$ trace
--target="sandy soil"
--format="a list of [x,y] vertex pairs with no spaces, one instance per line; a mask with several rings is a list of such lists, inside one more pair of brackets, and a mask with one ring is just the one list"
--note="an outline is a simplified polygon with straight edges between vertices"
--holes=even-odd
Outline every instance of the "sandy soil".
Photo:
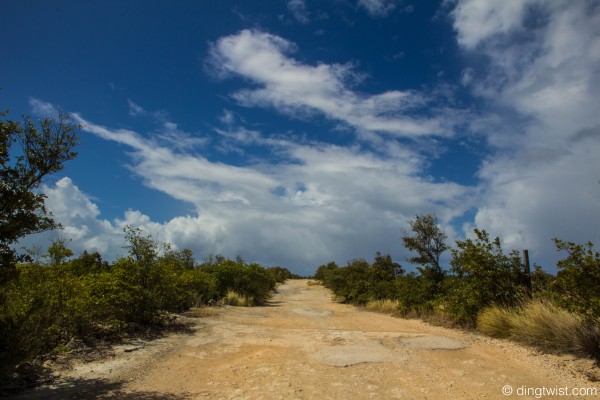
[[[298,399],[426,399],[537,398],[533,396],[518,396],[518,388],[597,388],[597,396],[571,396],[566,398],[600,398],[600,384],[585,379],[585,370],[591,367],[591,361],[539,354],[534,351],[509,342],[496,340],[469,333],[432,326],[417,320],[406,320],[366,311],[333,302],[329,291],[321,286],[308,286],[307,281],[293,280],[281,285],[268,306],[256,308],[225,307],[197,320],[190,332],[176,334],[151,342],[128,343],[116,349],[113,357],[97,362],[80,364],[62,372],[58,385],[44,387],[21,395],[21,399]],[[501,390],[510,384],[514,393],[506,397]]]

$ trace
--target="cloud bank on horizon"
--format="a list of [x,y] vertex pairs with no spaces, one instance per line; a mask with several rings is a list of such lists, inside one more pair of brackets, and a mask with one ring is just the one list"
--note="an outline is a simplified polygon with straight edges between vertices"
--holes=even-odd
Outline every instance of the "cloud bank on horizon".
[[[187,133],[162,113],[146,111],[144,101],[127,99],[131,118],[150,117],[160,129],[150,132],[108,126],[81,113],[74,114],[86,133],[127,149],[127,169],[147,187],[192,206],[192,211],[159,223],[130,205],[121,218],[103,219],[100,205],[68,176],[43,187],[47,203],[76,250],[98,250],[109,258],[122,254],[122,228],[129,223],[141,227],[156,238],[192,250],[199,257],[214,253],[290,268],[300,274],[310,274],[318,265],[333,260],[341,263],[353,257],[371,257],[375,250],[393,253],[400,263],[407,254],[401,247],[401,230],[414,215],[435,212],[452,241],[466,236],[477,226],[503,238],[505,248],[529,248],[537,262],[552,271],[556,257],[551,238],[600,244],[600,156],[600,5],[593,1],[489,1],[463,0],[442,3],[437,18],[442,14],[452,23],[457,49],[465,61],[458,82],[440,82],[417,89],[390,88],[376,92],[359,90],[364,79],[374,80],[352,60],[309,62],[303,46],[266,28],[255,26],[212,39],[203,60],[204,73],[230,89],[219,94],[233,105],[214,118],[220,122],[210,127],[210,136]],[[484,143],[475,183],[447,180],[430,175],[431,159],[444,152],[444,143],[469,144],[474,137]],[[319,130],[326,124],[336,127],[318,138],[295,131],[272,133],[247,123],[241,111],[247,109],[313,124]],[[359,0],[355,6],[378,21],[412,9],[399,1]],[[307,1],[289,0],[286,8],[295,22],[307,27],[319,14]],[[31,105],[35,112],[47,113],[53,105],[33,97]],[[477,106],[457,100],[459,91],[467,91]],[[209,157],[209,147],[239,161]],[[242,85],[226,86],[235,81]]]

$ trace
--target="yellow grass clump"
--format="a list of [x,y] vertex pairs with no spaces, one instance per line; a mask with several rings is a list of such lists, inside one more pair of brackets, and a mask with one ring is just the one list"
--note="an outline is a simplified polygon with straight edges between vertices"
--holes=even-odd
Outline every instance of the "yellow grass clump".
[[560,353],[568,353],[589,356],[596,358],[600,357],[600,329],[596,326],[584,322],[580,316],[558,307],[550,302],[538,300],[532,300],[518,307],[508,308],[496,305],[484,309],[479,315],[477,321],[477,328],[482,332],[494,337],[506,338],[539,348],[545,351]]
[[227,305],[241,307],[248,307],[254,305],[254,299],[251,297],[246,297],[241,295],[233,290],[229,290],[223,302]]
[[398,300],[384,299],[382,300],[377,300],[369,301],[366,305],[366,309],[377,312],[389,314],[395,314],[400,312],[402,305]]
[[478,315],[477,322],[477,326],[478,330],[490,336],[500,338],[506,338],[511,336],[511,326],[510,321],[515,313],[515,310],[501,306],[493,306],[485,309]]

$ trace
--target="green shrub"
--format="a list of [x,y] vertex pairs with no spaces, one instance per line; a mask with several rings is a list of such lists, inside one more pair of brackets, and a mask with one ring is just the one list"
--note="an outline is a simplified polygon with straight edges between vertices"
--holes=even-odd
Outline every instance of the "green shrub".
[[411,271],[409,274],[398,276],[394,282],[394,298],[401,303],[404,315],[420,316],[419,315],[431,313],[433,309],[436,297],[439,293],[436,286],[435,292],[431,290],[434,284],[430,279],[427,279]]
[[266,271],[273,280],[278,283],[282,283],[286,281],[288,279],[294,279],[298,277],[298,276],[293,274],[286,268],[285,268],[277,266],[276,267],[272,267],[266,268]]
[[499,304],[510,306],[518,304],[526,295],[526,278],[519,254],[515,250],[508,255],[504,254],[498,237],[491,241],[486,231],[475,229],[476,240],[468,239],[456,242],[458,249],[452,249],[452,257],[451,264],[454,278],[446,283],[445,306],[448,311],[457,321],[472,325],[482,309],[492,304]]
[[12,279],[0,285],[0,377],[21,361],[34,358],[65,346],[72,339],[87,340],[104,339],[121,334],[125,329],[163,322],[165,312],[178,312],[219,299],[234,291],[237,304],[250,306],[263,304],[269,297],[276,284],[276,280],[289,276],[289,270],[279,267],[270,272],[258,264],[245,264],[240,260],[235,262],[222,258],[218,264],[198,269],[190,250],[174,251],[167,245],[155,242],[148,236],[143,236],[140,230],[127,227],[125,231],[130,255],[118,259],[111,265],[102,260],[101,254],[84,252],[79,258],[67,261],[72,254],[63,241],[54,242],[44,258],[49,264],[31,263],[18,266]]
[[557,263],[559,271],[552,285],[555,300],[560,306],[584,316],[590,320],[600,319],[600,252],[594,251],[592,243],[581,245],[554,239],[558,251],[568,251],[568,256]]
[[316,271],[313,277],[313,278],[322,282],[326,282],[330,280],[331,278],[331,273],[339,268],[339,266],[334,262],[329,262],[328,264],[319,266]]
[[216,290],[220,298],[224,298],[229,291],[233,291],[247,298],[252,298],[255,305],[261,305],[269,298],[276,285],[275,279],[269,274],[265,268],[257,264],[245,264],[241,262],[226,259],[222,259],[219,264],[206,264],[202,266],[202,270],[214,276],[216,280]]

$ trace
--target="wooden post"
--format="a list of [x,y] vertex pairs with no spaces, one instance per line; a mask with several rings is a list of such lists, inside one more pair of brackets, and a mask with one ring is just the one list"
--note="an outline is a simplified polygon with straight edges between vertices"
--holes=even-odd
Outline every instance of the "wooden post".
[[529,255],[528,250],[524,249],[523,252],[524,269],[525,275],[525,281],[527,293],[530,298],[532,297],[532,286],[531,273]]

